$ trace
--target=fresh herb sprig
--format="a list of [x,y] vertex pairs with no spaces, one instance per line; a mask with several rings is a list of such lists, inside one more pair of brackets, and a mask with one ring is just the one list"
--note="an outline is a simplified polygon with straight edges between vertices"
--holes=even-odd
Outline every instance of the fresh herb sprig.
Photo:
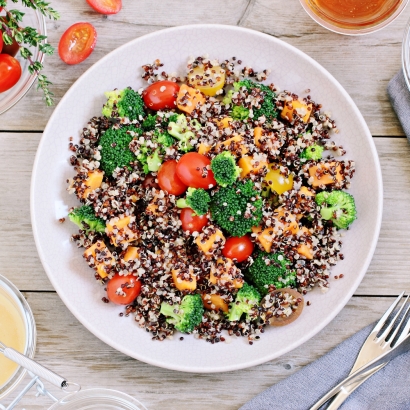
[[[40,61],[34,61],[32,52],[27,48],[30,46],[39,47],[39,50],[46,55],[53,55],[54,49],[50,44],[42,42],[48,38],[41,34],[35,29],[31,27],[22,27],[21,24],[25,13],[17,10],[7,8],[6,0],[0,0],[0,5],[6,13],[6,17],[0,20],[0,29],[3,33],[3,40],[5,44],[10,45],[13,43],[13,38],[18,44],[21,57],[29,61],[28,70],[30,74],[37,74],[37,88],[43,91],[45,101],[48,107],[54,104],[54,95],[48,88],[52,84],[45,75],[41,73],[44,67]],[[60,18],[59,12],[50,7],[49,3],[42,0],[21,0],[22,4],[27,7],[37,10],[46,17],[56,20]],[[12,2],[17,4],[18,0],[11,0]]]

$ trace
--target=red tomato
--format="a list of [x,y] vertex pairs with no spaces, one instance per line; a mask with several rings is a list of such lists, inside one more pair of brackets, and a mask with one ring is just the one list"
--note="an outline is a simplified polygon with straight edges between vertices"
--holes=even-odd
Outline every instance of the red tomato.
[[60,40],[58,50],[60,58],[67,64],[72,65],[77,64],[85,60],[92,52],[96,44],[97,37],[97,33],[94,27],[89,23],[77,23],[71,26],[65,31]]
[[216,182],[214,178],[213,173],[210,169],[211,160],[205,156],[195,152],[190,152],[182,156],[177,165],[176,172],[181,181],[189,187],[197,188],[210,189],[210,185],[215,186]]
[[228,258],[232,259],[236,259],[237,262],[242,262],[246,260],[253,253],[254,245],[250,239],[248,235],[240,237],[231,237],[227,239],[224,247],[222,251],[223,255]]
[[182,228],[183,232],[188,231],[191,233],[195,232],[201,232],[202,228],[207,225],[208,221],[208,216],[207,214],[199,216],[195,215],[194,211],[190,208],[183,208],[180,215],[180,219],[182,223]]
[[87,0],[87,2],[93,9],[102,14],[108,15],[111,14],[116,14],[121,10],[122,6],[122,0]]
[[170,81],[159,81],[148,86],[143,92],[142,96],[146,107],[155,111],[168,108],[168,109],[175,108],[177,95],[179,91],[179,85],[174,82]]
[[141,283],[138,279],[133,276],[120,276],[119,274],[115,274],[112,279],[108,281],[107,288],[107,293],[108,299],[112,302],[116,304],[123,305],[127,305],[132,303],[139,294],[141,290]]
[[[2,54],[7,54],[13,57],[18,53],[20,47],[18,43],[13,38],[13,41],[11,45],[3,44]],[[1,31],[0,33],[1,35]]]
[[168,194],[175,195],[181,195],[186,191],[187,187],[180,179],[177,175],[176,172],[177,163],[176,160],[170,160],[163,163],[160,168],[157,175],[158,183],[161,189],[168,192]]
[[13,87],[19,80],[22,72],[20,64],[15,58],[6,54],[0,54],[0,93],[4,92]]
[[0,53],[2,52],[3,44],[4,43],[3,40],[2,33],[0,30]]

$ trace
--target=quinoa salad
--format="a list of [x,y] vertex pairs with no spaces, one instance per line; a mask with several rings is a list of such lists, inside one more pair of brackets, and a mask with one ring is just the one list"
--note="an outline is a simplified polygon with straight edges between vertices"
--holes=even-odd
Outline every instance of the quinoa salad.
[[303,96],[280,90],[268,81],[270,70],[255,71],[236,58],[219,61],[204,57],[189,58],[185,73],[168,74],[159,60],[142,67],[142,78],[148,83],[144,88],[107,91],[101,115],[93,117],[83,129],[79,142],[69,144],[74,175],[68,182],[68,192],[78,197],[78,206],[70,210],[68,217],[80,230],[70,238],[82,250],[85,262],[106,293],[101,302],[123,305],[125,310],[119,316],[133,316],[137,325],[151,334],[153,340],[172,339],[175,332],[188,333],[212,343],[227,342],[234,336],[244,336],[251,345],[261,337],[267,327],[288,325],[299,318],[305,305],[305,295],[315,287],[327,291],[332,267],[343,258],[341,237],[357,217],[354,197],[347,192],[355,171],[354,161],[344,158],[346,151],[330,139],[338,130],[334,121],[321,105],[312,100],[309,90],[299,91]]

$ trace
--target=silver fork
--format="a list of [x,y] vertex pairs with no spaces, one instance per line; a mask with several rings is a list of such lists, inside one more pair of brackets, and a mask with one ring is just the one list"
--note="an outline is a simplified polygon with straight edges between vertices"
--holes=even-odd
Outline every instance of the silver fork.
[[[406,292],[402,292],[388,309],[375,326],[372,331],[363,344],[349,375],[355,374],[358,370],[378,357],[384,355],[402,342],[410,332],[410,319],[403,328],[403,325],[410,310],[410,304],[409,304],[400,320],[398,320],[409,300],[409,296],[406,297],[404,302],[395,315],[391,318],[393,312],[400,302]],[[355,390],[370,377],[385,366],[389,362],[387,361],[364,373],[358,380],[346,385],[340,383],[341,387],[339,392],[334,392],[334,399],[326,410],[334,410],[338,409],[351,393]],[[316,410],[328,400],[332,397],[329,393],[316,403],[310,410]],[[377,336],[382,329],[384,330],[381,335]]]

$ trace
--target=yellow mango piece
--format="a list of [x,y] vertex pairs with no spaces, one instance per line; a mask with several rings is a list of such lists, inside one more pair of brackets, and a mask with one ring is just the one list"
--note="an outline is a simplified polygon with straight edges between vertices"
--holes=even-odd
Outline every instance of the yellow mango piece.
[[189,114],[195,109],[199,106],[204,104],[206,100],[202,93],[198,90],[191,87],[185,84],[181,85],[176,101],[178,109]]
[[[234,268],[235,273],[238,269],[230,258],[218,258],[217,263],[211,266],[209,282],[214,285],[218,284],[218,281],[225,282],[230,282],[233,286],[233,287],[238,289],[243,286],[243,279],[239,279],[237,278],[233,279],[229,271]],[[221,269],[223,269],[222,275],[216,276],[217,272],[219,274],[221,273]]]
[[195,241],[199,248],[204,254],[209,255],[211,254],[210,251],[213,245],[219,240],[219,244],[223,244],[225,242],[225,238],[222,233],[218,228],[215,233],[211,235],[210,236],[205,242],[202,242],[203,239],[205,235],[202,233],[197,237]]
[[202,155],[204,155],[208,153],[211,149],[211,146],[203,143],[201,143],[198,148],[198,153]]
[[279,169],[273,169],[273,165],[270,165],[269,169],[270,169],[264,179],[267,183],[270,189],[280,195],[289,190],[293,189],[293,177],[291,173],[286,179],[281,173]]
[[306,123],[309,119],[311,114],[312,108],[312,104],[308,105],[298,100],[291,102],[290,107],[288,102],[286,103],[284,108],[281,113],[281,117],[282,119],[286,119],[289,121],[293,121],[294,113],[295,110],[297,110],[301,109],[306,111],[306,113],[302,118],[303,122]]
[[123,256],[124,261],[135,260],[139,258],[139,249],[136,247],[129,246],[126,251],[124,257]]
[[264,130],[260,127],[256,127],[254,130],[254,141],[256,146],[259,147],[261,146],[260,142],[259,142],[262,136],[262,131]]
[[219,142],[216,146],[217,149],[219,149],[223,146],[225,150],[229,150],[230,145],[233,144],[234,150],[238,149],[239,148],[241,152],[242,155],[246,155],[248,151],[248,148],[241,144],[243,140],[243,138],[239,135],[237,135],[225,141],[221,142]]
[[96,250],[98,249],[105,252],[107,256],[106,257],[107,259],[111,259],[111,262],[114,263],[115,259],[103,241],[97,241],[97,242],[92,245],[92,246],[85,250],[84,255],[85,257],[89,257],[91,256],[93,257],[95,261],[94,263],[96,267],[96,270],[100,277],[103,278],[107,277],[108,275],[105,269],[106,265],[110,265],[109,261],[100,262],[96,260]]
[[172,270],[172,276],[175,286],[178,290],[183,291],[187,290],[192,291],[196,289],[197,285],[197,283],[195,275],[194,275],[192,270],[190,268],[190,278],[193,280],[184,280],[180,278],[177,276],[180,271],[179,269],[176,269]]
[[258,165],[254,164],[252,164],[253,158],[253,156],[248,156],[244,155],[246,156],[241,157],[239,161],[238,160],[238,165],[242,170],[240,175],[243,179],[245,177],[252,172],[255,173],[264,167],[268,167],[268,165],[267,161],[260,161],[259,160]]
[[214,310],[216,311],[221,310],[225,313],[229,311],[229,306],[221,296],[216,294],[202,294],[201,296],[202,298],[204,307],[209,310]]
[[315,197],[315,192],[307,187],[303,186],[302,186],[299,191],[298,194],[300,196],[303,194],[306,198],[310,198]]
[[[307,244],[301,244],[297,247],[296,251],[301,255],[305,257],[310,260],[313,259],[314,252],[313,251],[312,245],[309,243],[305,243]],[[310,233],[306,227],[302,227],[301,229],[303,232],[304,233],[310,236]]]
[[[318,169],[318,165],[315,165],[309,168],[309,175],[313,178],[312,185],[313,187],[317,187],[321,185],[332,185],[335,181],[333,175],[327,174],[322,175],[320,179],[316,176],[316,172]],[[336,167],[336,173],[335,177],[337,182],[341,182],[343,179],[341,165],[334,162],[329,163],[323,163],[320,165],[322,169],[326,169],[327,170],[331,167]]]
[[[205,73],[204,67],[197,67],[192,70],[193,72],[188,73],[188,82],[194,87],[199,90],[204,94],[211,97],[215,96],[218,91],[224,87],[225,81],[225,70],[219,66],[215,66],[210,69],[207,69]],[[206,83],[204,85],[204,79]]]
[[88,195],[90,193],[101,186],[103,179],[104,172],[99,170],[93,170],[95,171],[90,171],[89,170],[87,179],[84,182],[87,187],[84,192],[82,196],[85,199]]
[[234,120],[230,117],[224,117],[224,118],[216,120],[216,122],[217,126],[221,129],[228,128],[230,126],[230,122],[231,122]]

